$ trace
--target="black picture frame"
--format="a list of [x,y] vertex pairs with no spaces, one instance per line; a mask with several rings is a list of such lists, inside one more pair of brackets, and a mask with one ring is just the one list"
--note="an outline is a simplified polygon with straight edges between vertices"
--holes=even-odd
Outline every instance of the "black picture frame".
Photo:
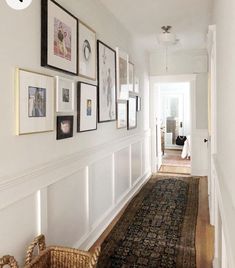
[[[117,104],[116,106],[117,100],[117,58],[116,51],[106,44],[100,40],[97,40],[97,69],[98,87],[98,121],[99,123],[103,123],[115,121],[117,120]],[[100,56],[101,58],[100,51],[100,47],[103,46],[107,49],[111,51],[113,53],[114,61],[114,77],[115,81],[114,83],[115,87],[114,98],[114,107],[115,115],[113,119],[109,119],[107,120],[103,118],[101,118],[101,109],[103,109],[103,107],[101,104],[101,92],[102,92],[101,88],[101,84],[102,78],[100,72],[101,67],[100,64]],[[105,96],[106,98],[108,97],[106,96]]]
[[[72,75],[78,75],[78,32],[79,22],[77,18],[71,13],[55,1],[53,0],[41,0],[41,66],[53,69]],[[76,40],[75,51],[75,55],[73,58],[73,54],[71,51],[71,59],[75,60],[75,70],[73,71],[66,69],[60,67],[49,63],[49,59],[48,52],[49,48],[48,47],[48,17],[48,5],[49,3],[53,3],[56,7],[58,7],[69,16],[73,18],[75,20],[76,30],[75,28]],[[71,47],[72,49],[72,45],[71,43]]]
[[[137,103],[136,101],[136,97],[137,96],[131,95],[130,94],[129,99],[127,102],[127,129],[130,130],[137,128],[137,111],[136,107]],[[135,114],[135,123],[134,127],[131,123],[131,118],[132,120],[131,114],[132,110]],[[133,105],[135,105],[134,109],[131,109],[130,104],[131,106],[133,102]],[[131,104],[131,100],[132,98],[132,102]]]
[[[77,132],[84,132],[93,131],[97,130],[98,122],[98,118],[97,113],[98,115],[97,106],[97,87],[96,85],[84,82],[78,82],[77,95]],[[81,102],[83,101],[82,98],[82,90],[85,90],[81,87],[84,85],[86,85],[94,88],[95,92],[94,94],[95,98],[95,103],[93,106],[96,112],[95,111],[94,123],[95,121],[95,126],[92,128],[87,129],[82,127],[81,121],[83,114],[84,116],[84,111],[82,111],[82,107]],[[86,92],[88,91],[83,91]]]
[[[57,140],[65,139],[74,137],[73,136],[74,122],[74,116],[57,116],[57,138],[56,136]],[[61,128],[61,124],[66,121],[70,122],[70,131],[68,133],[64,133]]]

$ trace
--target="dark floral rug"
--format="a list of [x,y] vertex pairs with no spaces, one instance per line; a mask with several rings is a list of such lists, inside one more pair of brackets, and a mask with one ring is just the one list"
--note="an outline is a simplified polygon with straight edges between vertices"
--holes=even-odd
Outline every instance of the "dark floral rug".
[[196,259],[195,238],[198,206],[199,178],[189,177],[191,178],[161,178],[153,177],[131,202],[120,219],[102,245],[101,255],[97,267],[102,268],[132,268],[138,268],[142,267],[155,268],[160,267],[171,268],[175,267],[184,268],[196,268]]

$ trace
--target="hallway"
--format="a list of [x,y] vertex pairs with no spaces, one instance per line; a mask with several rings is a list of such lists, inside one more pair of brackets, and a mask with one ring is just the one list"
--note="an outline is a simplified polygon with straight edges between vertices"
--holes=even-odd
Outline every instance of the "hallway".
[[[106,262],[104,256],[109,249],[114,252],[111,259],[120,264],[122,260],[139,265],[181,268],[184,261],[188,263],[185,268],[196,267],[235,268],[235,182],[234,178],[235,124],[234,116],[235,84],[234,74],[235,58],[235,0],[229,0],[45,0],[0,0],[0,35],[2,39],[0,46],[0,69],[1,79],[0,102],[0,242],[0,268],[3,261],[17,261],[19,267],[24,267],[27,248],[35,237],[45,237],[46,243],[41,248],[57,245],[63,248],[59,253],[67,258],[62,264],[70,261],[74,249],[82,250],[92,268],[98,263]],[[48,262],[40,249],[38,258],[27,257],[28,262],[40,260]],[[94,251],[94,245],[102,245],[105,249],[98,260],[99,247]],[[120,244],[117,248],[113,243],[116,238]],[[96,256],[88,252],[91,247]],[[67,256],[65,247],[71,252]]]

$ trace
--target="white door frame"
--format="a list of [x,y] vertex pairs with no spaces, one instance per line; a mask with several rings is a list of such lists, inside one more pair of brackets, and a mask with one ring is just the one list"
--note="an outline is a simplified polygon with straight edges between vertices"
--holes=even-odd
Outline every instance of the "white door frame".
[[[160,145],[160,128],[158,127],[156,132],[156,125],[160,126],[159,111],[158,109],[159,105],[159,93],[160,95],[159,85],[160,83],[181,82],[190,82],[190,96],[191,104],[190,102],[191,118],[191,136],[196,128],[196,106],[195,101],[196,97],[195,93],[196,83],[196,74],[190,74],[188,75],[178,75],[158,76],[154,76],[150,77],[150,117],[151,139],[152,144],[151,149],[151,162],[152,172],[156,172],[160,167],[162,160],[160,153],[161,150]],[[192,167],[191,169],[193,174],[193,146],[192,148],[191,155],[192,163]],[[155,143],[158,136],[158,144]],[[156,151],[158,147],[158,152]]]

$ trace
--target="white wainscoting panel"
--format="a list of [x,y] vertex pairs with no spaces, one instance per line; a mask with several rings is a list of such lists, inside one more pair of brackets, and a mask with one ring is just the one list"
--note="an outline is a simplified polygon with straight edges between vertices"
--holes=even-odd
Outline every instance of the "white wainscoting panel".
[[131,164],[132,162],[131,169],[131,177],[132,181],[131,182],[133,186],[141,176],[142,168],[142,157],[141,159],[142,151],[142,146],[141,142],[137,142],[139,143],[132,144],[131,149]]
[[48,187],[48,195],[47,199],[48,205],[48,241],[50,244],[63,245],[63,246],[76,244],[88,231],[87,202],[87,185],[86,170],[81,170],[73,175],[58,182]]
[[37,194],[25,198],[16,203],[5,208],[0,211],[0,257],[7,254],[14,255],[20,263],[23,263],[25,256],[26,248],[34,237],[38,234],[38,229],[37,204]]
[[0,255],[10,254],[15,256],[22,266],[26,248],[37,234],[43,233],[46,235],[46,241],[48,245],[55,244],[88,250],[117,215],[124,206],[147,181],[151,174],[150,161],[150,131],[145,131],[103,144],[46,164],[20,174],[0,178]]
[[115,201],[118,203],[129,189],[130,187],[130,157],[129,153],[130,153],[129,147],[127,147],[115,153]]
[[90,199],[89,197],[90,205],[89,203],[90,209],[89,208],[90,215],[90,224],[92,229],[94,226],[108,210],[112,207],[113,203],[113,168],[112,155],[111,155],[96,162],[89,167],[89,193]]

